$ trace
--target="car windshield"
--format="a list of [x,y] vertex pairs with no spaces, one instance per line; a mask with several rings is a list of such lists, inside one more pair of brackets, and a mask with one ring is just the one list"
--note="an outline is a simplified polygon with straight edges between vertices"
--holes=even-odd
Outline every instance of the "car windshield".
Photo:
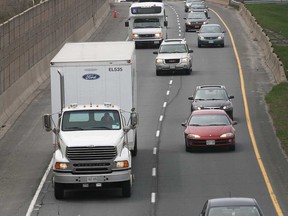
[[221,28],[218,26],[214,26],[202,25],[201,30],[200,28],[200,33],[221,33]]
[[144,18],[142,19],[135,19],[134,23],[133,24],[133,28],[137,29],[138,28],[159,28],[161,27],[159,19],[155,18]]
[[200,4],[192,4],[191,7],[193,9],[206,9],[205,6],[206,5]]
[[188,19],[206,19],[206,15],[204,13],[200,12],[201,13],[191,13],[188,15]]
[[64,112],[63,116],[62,125],[62,130],[65,131],[73,131],[94,130],[118,130],[121,128],[120,121],[120,116],[118,111],[114,110],[90,110],[82,111],[84,110],[80,111],[68,111]]
[[168,45],[162,45],[159,50],[159,53],[187,53],[187,50],[185,45],[183,44],[172,44]]
[[223,89],[199,89],[198,91],[197,89],[195,96],[195,100],[227,100],[229,99],[227,94],[225,90]]
[[201,1],[197,0],[199,1],[195,0],[186,0],[187,3],[198,2],[203,2]]
[[230,123],[230,122],[227,116],[223,114],[209,114],[205,115],[192,115],[189,122],[189,126],[218,126],[229,125]]
[[208,216],[260,216],[260,214],[257,208],[253,206],[240,206],[233,207],[214,207],[210,208]]

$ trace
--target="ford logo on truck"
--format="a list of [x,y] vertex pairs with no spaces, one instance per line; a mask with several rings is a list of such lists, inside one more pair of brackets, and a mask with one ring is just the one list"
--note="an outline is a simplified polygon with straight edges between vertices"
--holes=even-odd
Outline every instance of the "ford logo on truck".
[[82,76],[83,79],[88,80],[95,80],[101,77],[97,74],[86,74]]

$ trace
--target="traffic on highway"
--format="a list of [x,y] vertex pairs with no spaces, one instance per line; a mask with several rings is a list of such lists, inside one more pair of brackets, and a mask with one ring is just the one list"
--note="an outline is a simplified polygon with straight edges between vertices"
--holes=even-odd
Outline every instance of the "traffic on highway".
[[[34,142],[32,151],[27,150],[23,156],[33,161],[34,156],[43,158],[43,164],[39,164],[39,170],[21,174],[27,179],[22,186],[25,193],[11,193],[13,185],[21,185],[16,178],[6,190],[4,185],[9,183],[2,176],[0,185],[3,190],[0,196],[7,196],[6,208],[0,209],[0,215],[53,216],[93,216],[97,215],[154,216],[186,216],[190,215],[213,216],[288,216],[288,173],[278,172],[288,167],[287,162],[280,148],[263,99],[273,84],[269,72],[259,56],[261,49],[251,40],[250,31],[236,9],[205,1],[205,12],[193,11],[187,1],[142,2],[120,1],[113,4],[113,10],[99,29],[85,42],[76,44],[75,49],[63,49],[51,59],[51,85],[46,83],[37,97],[0,141],[4,143],[15,142],[14,149],[28,142]],[[189,21],[191,12],[201,16],[201,21]],[[106,112],[110,114],[111,123],[101,125]],[[17,159],[7,144],[6,153],[10,151],[12,161]],[[37,179],[38,185],[29,185],[29,178]],[[15,173],[21,173],[21,168],[12,167]],[[90,84],[99,80],[101,87]],[[28,127],[24,126],[27,119],[31,119]],[[74,46],[72,42],[65,46]]]

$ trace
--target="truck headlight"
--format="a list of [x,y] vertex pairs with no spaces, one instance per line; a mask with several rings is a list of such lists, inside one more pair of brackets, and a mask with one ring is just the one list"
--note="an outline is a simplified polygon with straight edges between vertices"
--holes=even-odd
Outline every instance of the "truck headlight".
[[61,162],[56,162],[55,165],[55,169],[60,170],[67,170],[69,167],[69,163]]
[[155,37],[158,38],[162,38],[162,33],[155,33]]
[[139,35],[137,34],[132,34],[132,38],[139,38]]
[[116,161],[115,163],[115,167],[118,168],[128,168],[129,166],[129,162],[126,160],[122,161]]
[[157,58],[156,60],[156,64],[163,64],[163,59]]

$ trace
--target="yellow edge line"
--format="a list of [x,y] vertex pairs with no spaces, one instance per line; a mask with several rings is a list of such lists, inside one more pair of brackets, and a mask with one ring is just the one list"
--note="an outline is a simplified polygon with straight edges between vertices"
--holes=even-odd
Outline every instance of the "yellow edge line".
[[258,149],[254,134],[251,122],[248,106],[246,95],[244,78],[243,77],[243,73],[240,60],[237,49],[235,44],[234,39],[230,30],[224,21],[217,12],[209,8],[212,12],[216,14],[216,15],[221,21],[227,30],[229,34],[232,44],[235,55],[237,61],[239,72],[241,84],[241,90],[243,98],[245,111],[246,120],[248,129],[256,157],[267,187],[271,199],[278,216],[284,216],[281,209],[276,196],[274,192],[268,176],[266,171],[262,160]]

